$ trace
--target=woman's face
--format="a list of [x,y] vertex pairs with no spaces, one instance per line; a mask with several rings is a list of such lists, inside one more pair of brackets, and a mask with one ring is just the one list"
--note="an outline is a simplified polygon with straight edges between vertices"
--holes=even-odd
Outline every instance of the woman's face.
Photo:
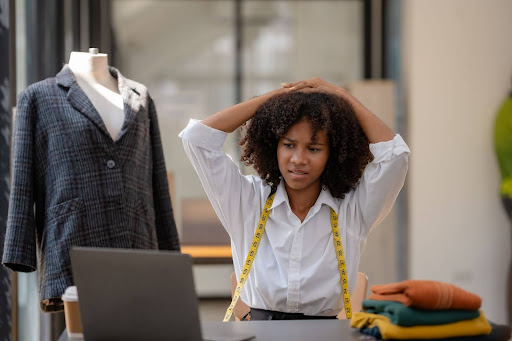
[[321,188],[320,178],[325,168],[329,155],[329,144],[327,134],[323,131],[317,131],[315,141],[312,140],[313,134],[313,128],[307,120],[303,119],[294,125],[279,139],[277,149],[277,156],[279,168],[288,188],[298,191],[315,190]]

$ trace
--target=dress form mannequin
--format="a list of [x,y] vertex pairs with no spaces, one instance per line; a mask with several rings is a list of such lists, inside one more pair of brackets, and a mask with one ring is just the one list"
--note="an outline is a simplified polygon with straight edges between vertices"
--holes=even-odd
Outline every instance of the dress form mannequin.
[[[72,246],[85,246],[111,248],[179,250],[180,246],[169,193],[167,173],[155,105],[145,85],[124,77],[116,68],[108,67],[107,56],[94,53],[72,53],[69,62],[56,75],[30,85],[18,95],[16,115],[12,130],[12,165],[9,207],[1,263],[16,272],[38,272],[40,307],[43,312],[55,312],[64,310],[62,298],[65,288],[74,285],[70,253]],[[122,127],[118,134],[113,130]]]
[[75,77],[78,84],[90,100],[103,120],[104,123],[113,140],[117,139],[125,118],[123,98],[120,94],[117,81],[110,73],[108,67],[108,58],[107,54],[99,54],[97,48],[91,48],[88,53],[80,52],[71,52],[69,63],[68,65]]

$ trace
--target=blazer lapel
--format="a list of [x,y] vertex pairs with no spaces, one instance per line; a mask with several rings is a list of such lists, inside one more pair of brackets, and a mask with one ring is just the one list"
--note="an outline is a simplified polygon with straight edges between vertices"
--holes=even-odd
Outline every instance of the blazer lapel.
[[77,83],[75,78],[70,68],[67,65],[57,74],[56,79],[57,83],[65,87],[69,88],[66,98],[71,105],[94,123],[98,128],[102,132],[111,139],[111,135],[107,130],[105,125],[101,117],[92,103],[84,92]]
[[110,74],[118,80],[119,90],[123,98],[124,103],[125,119],[117,140],[120,140],[135,122],[138,115],[146,110],[145,106],[147,102],[147,88],[141,84],[126,78],[114,67],[110,67]]
[[[147,88],[143,85],[123,77],[121,73],[114,67],[110,67],[109,70],[112,76],[117,79],[119,90],[124,102],[124,110],[125,118],[120,132],[118,136],[117,141],[121,139],[122,137],[134,123],[139,112],[146,110],[145,105],[147,102]],[[70,68],[66,65],[56,76],[57,83],[65,87],[69,88],[66,98],[71,105],[89,119],[108,137],[113,140],[105,125],[101,117],[92,103],[84,92],[77,83],[75,77]]]

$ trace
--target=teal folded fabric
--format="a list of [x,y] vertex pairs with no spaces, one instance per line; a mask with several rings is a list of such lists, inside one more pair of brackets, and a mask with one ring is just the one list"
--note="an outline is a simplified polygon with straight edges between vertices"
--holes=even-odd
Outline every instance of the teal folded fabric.
[[408,307],[398,302],[390,301],[364,300],[362,306],[365,312],[387,316],[391,323],[401,326],[435,325],[437,325],[450,323],[477,318],[480,314],[479,311],[473,310],[425,310]]

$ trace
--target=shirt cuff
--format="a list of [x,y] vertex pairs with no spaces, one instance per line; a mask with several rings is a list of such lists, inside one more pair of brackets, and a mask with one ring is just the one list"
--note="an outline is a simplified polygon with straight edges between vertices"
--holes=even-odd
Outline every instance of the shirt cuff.
[[375,143],[369,145],[370,150],[374,157],[372,163],[379,163],[384,161],[388,161],[397,156],[404,153],[410,153],[410,150],[405,142],[402,137],[397,133],[392,140],[383,142]]
[[188,141],[194,145],[207,150],[214,152],[221,151],[224,143],[227,136],[227,133],[210,127],[201,123],[200,120],[194,119],[190,119],[189,123],[183,131],[178,135],[183,139]]

